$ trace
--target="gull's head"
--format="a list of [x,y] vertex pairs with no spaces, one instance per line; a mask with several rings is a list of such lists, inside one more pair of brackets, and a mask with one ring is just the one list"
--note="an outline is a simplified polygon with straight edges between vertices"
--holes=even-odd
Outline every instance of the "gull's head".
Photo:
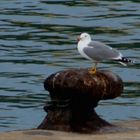
[[78,43],[80,41],[84,42],[82,41],[86,42],[90,42],[91,40],[91,38],[89,34],[87,33],[81,33],[81,34],[78,38]]

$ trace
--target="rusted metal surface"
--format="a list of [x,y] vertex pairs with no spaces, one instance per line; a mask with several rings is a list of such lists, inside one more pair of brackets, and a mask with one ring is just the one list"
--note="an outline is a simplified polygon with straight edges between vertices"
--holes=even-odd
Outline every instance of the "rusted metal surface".
[[100,100],[111,99],[118,97],[122,93],[123,89],[123,84],[121,78],[115,74],[110,71],[97,71],[97,73],[93,75],[89,75],[88,69],[69,69],[71,70],[61,71],[51,75],[45,80],[44,85],[45,89],[49,91],[51,99],[51,105],[46,105],[44,108],[47,113],[47,115],[44,120],[40,125],[38,128],[43,129],[51,129],[69,131],[92,132],[98,130],[102,127],[106,126],[110,126],[112,125],[99,117],[94,110]]

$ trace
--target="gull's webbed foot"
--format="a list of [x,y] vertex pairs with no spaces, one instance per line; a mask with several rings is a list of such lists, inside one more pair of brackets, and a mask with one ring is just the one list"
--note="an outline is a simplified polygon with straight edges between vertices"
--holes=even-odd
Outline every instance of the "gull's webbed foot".
[[93,67],[89,69],[89,74],[93,75],[96,74],[96,67]]

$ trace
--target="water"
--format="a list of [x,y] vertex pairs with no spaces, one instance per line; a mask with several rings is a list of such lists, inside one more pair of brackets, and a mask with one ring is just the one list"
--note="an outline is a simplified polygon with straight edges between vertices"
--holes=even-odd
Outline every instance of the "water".
[[42,108],[48,98],[48,92],[45,91],[43,87],[43,82],[46,77],[52,73],[61,70],[67,69],[73,67],[77,68],[82,67],[90,67],[91,63],[80,56],[76,48],[76,37],[82,32],[89,32],[95,40],[102,41],[121,51],[125,55],[136,60],[136,64],[128,67],[124,67],[118,64],[112,63],[102,63],[98,66],[109,69],[121,76],[124,82],[124,92],[121,97],[113,100],[108,100],[100,102],[99,106],[96,110],[104,119],[111,121],[140,119],[140,59],[140,0],[121,0],[117,1],[113,0],[81,0],[77,1],[71,0],[25,0],[1,0],[0,3],[0,131],[7,131],[33,128],[38,126],[46,115]]

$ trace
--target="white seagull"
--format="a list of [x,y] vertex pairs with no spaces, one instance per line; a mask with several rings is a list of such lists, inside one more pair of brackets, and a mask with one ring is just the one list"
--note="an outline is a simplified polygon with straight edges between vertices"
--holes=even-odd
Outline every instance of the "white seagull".
[[133,61],[125,57],[123,57],[123,55],[115,49],[114,49],[111,47],[101,42],[91,40],[91,38],[89,34],[87,33],[82,33],[78,38],[78,43],[77,47],[80,54],[87,59],[91,60],[91,61],[95,62],[94,68],[93,66],[89,71],[90,74],[95,74],[96,72],[96,67],[98,63],[104,60],[108,60],[117,61],[123,65],[125,65],[125,66],[129,63],[133,63]]

